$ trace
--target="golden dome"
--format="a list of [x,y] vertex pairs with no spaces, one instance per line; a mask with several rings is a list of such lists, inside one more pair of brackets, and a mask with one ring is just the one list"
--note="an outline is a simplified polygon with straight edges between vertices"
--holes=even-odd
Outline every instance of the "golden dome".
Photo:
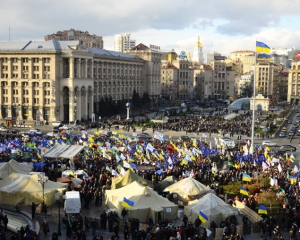
[[198,40],[195,45],[195,46],[203,48],[201,47],[203,47],[200,41],[200,36],[198,36]]

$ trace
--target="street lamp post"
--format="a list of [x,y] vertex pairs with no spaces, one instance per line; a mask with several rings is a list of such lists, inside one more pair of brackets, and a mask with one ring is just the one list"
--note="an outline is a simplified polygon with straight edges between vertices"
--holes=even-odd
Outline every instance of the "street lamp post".
[[130,106],[131,106],[129,102],[127,104],[126,102],[127,114],[127,119],[126,117],[127,120],[130,119],[129,116]]
[[44,186],[47,181],[48,181],[48,177],[46,176],[38,175],[38,181],[42,184],[43,192],[43,201],[45,205],[44,191]]
[[61,198],[61,194],[62,193],[58,192],[55,194],[55,198],[58,204],[58,236],[59,236],[63,235],[61,233],[61,226],[60,211],[60,206]]

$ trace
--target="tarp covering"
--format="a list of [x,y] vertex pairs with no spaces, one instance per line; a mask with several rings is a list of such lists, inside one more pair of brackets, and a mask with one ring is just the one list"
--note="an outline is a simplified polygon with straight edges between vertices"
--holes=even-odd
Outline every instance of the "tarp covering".
[[194,222],[196,218],[198,218],[200,210],[201,211],[208,217],[208,221],[206,223],[202,223],[200,227],[209,228],[212,221],[213,221],[219,226],[222,220],[224,220],[228,217],[236,214],[237,210],[230,205],[226,203],[221,199],[218,197],[213,193],[208,193],[200,199],[199,200],[191,201],[188,206],[184,206],[184,214],[188,217],[191,222]]
[[46,153],[45,152],[44,157],[51,158],[64,158],[69,159],[74,157],[80,152],[84,149],[84,146],[70,145],[56,145]]
[[18,173],[27,174],[32,171],[32,167],[30,166],[21,164],[16,161],[12,159],[13,160],[11,160],[5,164],[1,166],[0,167],[0,179],[4,179],[5,178],[11,174],[14,173]]
[[116,209],[120,217],[121,215],[123,198],[129,199],[130,201],[134,202],[134,206],[128,210],[128,218],[138,218],[142,222],[148,222],[149,216],[152,216],[154,222],[157,223],[159,219],[165,219],[172,220],[177,219],[178,206],[171,202],[167,199],[159,195],[152,189],[137,182],[133,182],[127,186],[119,189],[111,190],[106,190],[106,203],[110,209],[111,208]]
[[160,182],[158,182],[158,183],[154,185],[154,190],[158,192],[163,192],[164,189],[173,184],[179,181],[178,180],[176,177],[172,176],[169,176],[167,177]]
[[129,184],[135,181],[139,182],[140,183],[145,186],[148,186],[147,180],[146,180],[138,175],[136,173],[129,169],[124,176],[125,177],[120,177],[120,176],[112,181],[111,189],[116,189],[121,188],[128,185]]
[[[43,200],[43,187],[38,178],[38,174],[30,175],[25,175],[16,173],[12,173],[12,174],[0,181],[0,202],[4,204],[16,205],[17,204],[31,205],[33,201],[37,204],[40,204]],[[44,183],[44,196],[46,205],[51,205],[56,202],[55,197],[56,192],[62,192],[67,188],[67,184],[63,183],[59,183],[48,180],[48,181]]]
[[237,200],[235,200],[233,206],[234,207],[240,209],[244,215],[246,215],[252,223],[256,223],[262,221],[263,219],[263,218],[250,208],[246,206],[246,205],[241,202]]
[[178,200],[178,201],[182,201],[183,205],[187,205],[189,201],[195,200],[199,198],[207,193],[212,191],[212,190],[204,185],[193,178],[192,177],[188,177],[175,183],[168,187],[164,189],[165,192],[169,192],[175,194],[177,194]]

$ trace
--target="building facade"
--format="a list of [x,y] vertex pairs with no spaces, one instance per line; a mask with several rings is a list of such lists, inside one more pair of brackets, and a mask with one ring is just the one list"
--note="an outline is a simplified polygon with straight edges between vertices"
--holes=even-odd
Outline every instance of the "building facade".
[[193,83],[197,99],[211,99],[212,96],[213,76],[214,71],[210,65],[206,65],[203,64],[199,65],[193,65],[192,70],[193,68]]
[[230,59],[234,60],[235,61],[242,59],[242,57],[251,55],[255,54],[255,52],[250,50],[237,50],[239,51],[234,51],[230,53]]
[[206,62],[208,65],[212,62],[214,61],[215,57],[217,57],[221,56],[221,54],[213,51],[209,53],[207,53],[206,58]]
[[98,36],[94,34],[92,35],[88,34],[90,33],[86,31],[85,32],[78,30],[71,29],[69,30],[58,31],[57,33],[49,34],[51,35],[46,35],[44,38],[45,41],[51,40],[64,41],[75,41],[73,40],[81,41],[85,44],[90,48],[96,48],[103,49],[103,40],[102,36]]
[[288,78],[288,86],[287,101],[294,104],[299,104],[300,100],[300,61],[293,61],[292,64],[291,70],[290,70]]
[[120,52],[124,52],[123,53],[130,50],[132,48],[136,46],[136,40],[132,40],[129,33],[123,33],[125,34],[121,34],[115,35],[114,44],[114,51]]
[[0,43],[0,80],[2,88],[0,99],[1,110],[0,115],[1,120],[7,117],[16,117],[21,121],[34,121],[37,115],[41,115],[41,120],[46,120],[50,122],[59,120],[69,122],[84,119],[92,119],[93,115],[102,107],[99,104],[101,98],[109,96],[115,101],[123,99],[130,99],[135,89],[141,96],[145,90],[145,86],[147,85],[144,71],[145,67],[145,62],[139,58],[121,53],[92,48],[84,48],[87,46],[77,41],[60,41],[52,40],[44,42],[8,42]]
[[161,77],[161,61],[162,53],[158,51],[150,49],[150,48],[141,43],[136,46],[125,52],[127,56],[128,55],[131,55],[143,60],[144,64],[145,62],[144,66],[145,80],[143,86],[144,91],[148,93],[151,99],[157,101],[161,93],[161,85],[160,81]]

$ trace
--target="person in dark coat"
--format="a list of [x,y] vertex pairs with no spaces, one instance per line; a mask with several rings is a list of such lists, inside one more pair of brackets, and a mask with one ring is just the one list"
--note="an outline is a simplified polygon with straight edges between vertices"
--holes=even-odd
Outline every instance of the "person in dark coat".
[[56,230],[54,230],[52,234],[52,240],[58,240],[58,234]]
[[8,218],[6,214],[3,218],[4,230],[6,232],[7,232]]
[[32,219],[36,218],[35,217],[36,207],[36,205],[33,201],[31,207]]
[[46,236],[49,230],[49,226],[46,220],[44,220],[42,224],[42,231],[43,231]]

